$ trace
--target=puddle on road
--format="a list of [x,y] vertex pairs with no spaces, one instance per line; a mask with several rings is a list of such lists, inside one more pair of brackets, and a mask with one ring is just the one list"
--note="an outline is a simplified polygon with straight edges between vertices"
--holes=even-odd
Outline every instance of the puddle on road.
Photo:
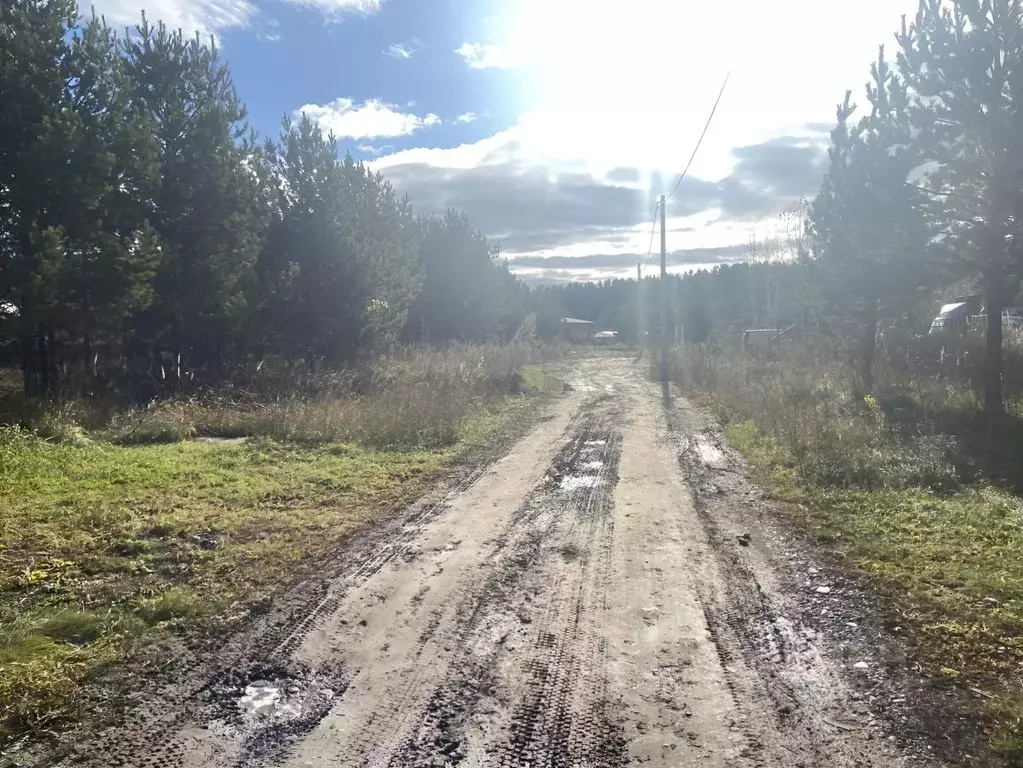
[[242,714],[249,719],[264,721],[270,719],[280,721],[296,720],[307,715],[310,711],[324,708],[334,697],[333,690],[314,682],[304,686],[291,679],[273,681],[259,680],[248,683],[238,701],[238,706]]
[[260,681],[247,686],[239,702],[239,706],[244,714],[257,717],[271,714],[280,703],[282,698],[282,693],[279,686]]
[[594,487],[598,484],[600,479],[598,475],[575,475],[571,476],[566,476],[561,479],[560,486],[561,490],[572,491],[582,488],[590,488]]
[[714,465],[723,463],[725,459],[723,452],[716,446],[709,442],[706,438],[701,435],[696,435],[696,448],[701,460],[706,464],[710,465]]
[[348,683],[340,670],[325,670],[327,674],[288,669],[269,662],[256,662],[250,669],[231,669],[208,689],[209,703],[218,710],[197,722],[217,744],[217,754],[226,759],[220,765],[264,765],[263,758],[269,759],[289,743],[312,730],[335,705],[337,696],[346,689]]

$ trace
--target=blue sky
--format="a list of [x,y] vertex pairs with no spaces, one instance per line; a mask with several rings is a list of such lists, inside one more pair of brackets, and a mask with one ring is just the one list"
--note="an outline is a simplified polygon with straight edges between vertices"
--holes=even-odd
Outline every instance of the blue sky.
[[473,141],[513,125],[521,106],[512,97],[515,75],[500,69],[472,70],[455,51],[464,41],[480,34],[478,21],[486,4],[477,0],[393,0],[382,5],[379,12],[328,16],[320,9],[275,2],[263,4],[250,27],[226,29],[220,37],[225,57],[230,61],[237,87],[249,106],[251,121],[260,133],[276,133],[282,117],[305,105],[329,105],[338,98],[352,100],[354,108],[375,101],[390,105],[394,112],[419,117],[437,115],[439,122],[406,135],[342,137],[342,146],[360,157],[371,158],[375,156],[359,146],[393,151],[422,145],[449,147]]
[[828,131],[847,87],[859,102],[879,43],[886,43],[892,59],[901,14],[914,12],[917,0],[862,0],[852,5],[834,0],[734,0],[728,4],[689,0],[96,0],[96,8],[117,24],[134,23],[143,5],[150,19],[217,36],[253,125],[263,135],[276,135],[282,116],[304,112],[338,136],[344,149],[373,165],[424,212],[459,207],[500,246],[515,270],[532,279],[581,279],[634,272],[636,262],[647,257],[653,200],[670,189],[691,152],[726,72],[732,72],[720,109],[688,177],[668,207],[670,264],[678,271],[739,259],[752,232],[769,236],[780,213],[816,191],[826,163]]

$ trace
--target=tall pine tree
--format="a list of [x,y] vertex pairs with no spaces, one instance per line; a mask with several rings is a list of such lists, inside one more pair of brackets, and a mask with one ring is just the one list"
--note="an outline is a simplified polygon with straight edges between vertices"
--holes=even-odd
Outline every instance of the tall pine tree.
[[1017,289],[1023,262],[1023,243],[1020,239],[1020,190],[1023,183],[1023,116],[1019,105],[1023,95],[1023,11],[1019,0],[922,0],[914,22],[899,33],[899,68],[911,91],[910,115],[921,159],[929,170],[920,183],[930,199],[930,216],[949,251],[957,256],[965,273],[978,274],[984,289],[987,319],[984,400],[993,451],[997,449],[1002,410],[1002,311]]
[[878,322],[912,305],[927,284],[928,266],[928,232],[922,210],[921,193],[905,183],[906,174],[917,164],[909,121],[906,85],[890,68],[882,48],[872,68],[866,94],[872,108],[870,115],[852,124],[855,109],[849,93],[838,109],[838,122],[832,133],[829,167],[820,192],[812,205],[809,225],[811,247],[826,315],[853,320],[853,355],[858,367],[857,389],[862,393],[871,392]]

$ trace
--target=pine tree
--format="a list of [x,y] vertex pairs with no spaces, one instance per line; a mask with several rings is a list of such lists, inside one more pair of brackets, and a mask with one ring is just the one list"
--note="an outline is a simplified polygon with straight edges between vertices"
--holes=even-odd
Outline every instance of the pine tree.
[[0,253],[0,285],[6,286],[6,296],[19,310],[21,359],[26,393],[44,395],[50,392],[56,366],[53,359],[54,317],[59,298],[59,282],[63,259],[63,233],[56,212],[61,208],[59,200],[63,187],[63,166],[73,131],[67,107],[67,85],[74,77],[71,52],[64,38],[77,21],[75,0],[34,0],[0,6],[0,229],[3,249]]
[[948,251],[958,257],[962,271],[979,275],[985,294],[987,319],[984,400],[992,449],[997,449],[997,430],[1002,414],[1002,309],[1017,289],[1023,258],[1019,236],[1020,191],[1023,173],[1023,119],[1018,103],[1023,96],[1023,12],[1019,0],[922,0],[914,23],[901,29],[898,66],[912,94],[909,111],[918,146],[927,171],[919,185],[927,191],[931,221]]
[[341,209],[343,224],[356,264],[359,283],[353,299],[359,312],[358,349],[365,353],[385,348],[396,341],[406,321],[409,306],[422,287],[418,233],[414,213],[407,198],[398,198],[389,183],[346,154],[339,170],[344,181]]
[[506,298],[496,258],[498,252],[481,233],[473,229],[464,214],[449,210],[444,217],[423,217],[420,221],[422,236],[421,255],[425,276],[422,291],[413,303],[404,335],[407,340],[428,343],[442,343],[454,340],[481,341],[498,338],[501,328],[502,301]]
[[296,124],[286,119],[278,146],[267,146],[272,178],[276,186],[272,218],[259,260],[260,281],[264,291],[263,318],[268,330],[287,359],[304,359],[311,368],[320,360],[340,361],[349,356],[358,334],[358,304],[353,290],[358,278],[342,220],[345,182],[341,174],[336,140],[326,139],[305,115]]
[[152,297],[151,285],[159,255],[159,244],[147,222],[145,209],[137,203],[137,193],[151,183],[155,175],[155,145],[142,117],[135,113],[129,101],[124,59],[118,54],[116,37],[103,20],[93,16],[71,36],[71,55],[76,78],[69,94],[73,126],[64,173],[62,206],[57,215],[65,231],[66,263],[62,276],[62,328],[66,336],[67,356],[84,369],[83,385],[96,385],[101,347],[105,356],[117,353],[118,340],[126,333],[136,312],[147,306]]
[[216,46],[168,29],[162,22],[153,28],[144,18],[136,33],[122,40],[133,110],[150,126],[156,143],[157,171],[155,182],[142,191],[148,221],[160,242],[160,259],[155,278],[153,305],[140,319],[138,340],[151,349],[154,367],[178,385],[187,372],[221,378],[250,306],[253,268],[262,236],[261,209],[257,175],[245,164],[253,148],[246,138],[245,110],[236,93],[227,67],[220,61]]
[[872,107],[871,114],[851,124],[855,109],[849,92],[837,112],[837,125],[833,131],[829,167],[821,189],[812,206],[809,225],[811,247],[826,314],[854,319],[854,355],[858,369],[857,387],[862,393],[871,392],[878,322],[883,317],[895,315],[912,304],[927,282],[928,233],[922,211],[921,192],[905,184],[905,176],[916,164],[908,116],[906,86],[887,64],[883,47],[872,67],[866,95]]

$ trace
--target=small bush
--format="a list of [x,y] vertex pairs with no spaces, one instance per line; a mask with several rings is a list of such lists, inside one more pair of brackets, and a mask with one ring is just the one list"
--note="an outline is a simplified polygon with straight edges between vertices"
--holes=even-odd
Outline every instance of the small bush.
[[45,417],[38,422],[35,427],[35,432],[43,439],[51,442],[77,444],[86,442],[87,438],[84,429],[79,425],[71,421],[58,418]]
[[65,610],[46,620],[39,630],[40,634],[51,639],[66,642],[73,645],[83,645],[93,642],[99,638],[104,630],[104,624],[101,618],[93,614],[75,610]]
[[137,425],[126,431],[112,436],[112,442],[121,445],[137,445],[174,443],[193,438],[196,433],[196,428],[190,423],[154,420]]
[[176,587],[168,590],[158,597],[146,600],[141,603],[139,612],[148,623],[153,624],[179,619],[196,617],[205,612],[205,607],[201,599],[192,590],[181,587]]
[[131,410],[115,416],[106,432],[106,436],[115,444],[128,445],[164,444],[178,442],[192,438],[197,434],[188,403],[169,403],[155,403],[146,408]]

